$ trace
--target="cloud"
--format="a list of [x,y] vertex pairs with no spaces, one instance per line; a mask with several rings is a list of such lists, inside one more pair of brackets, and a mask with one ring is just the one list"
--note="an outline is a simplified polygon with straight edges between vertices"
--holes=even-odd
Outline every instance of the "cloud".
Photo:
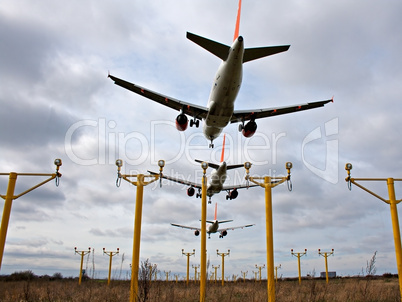
[[[74,1],[62,5],[51,0],[39,3],[3,1],[0,5],[0,80],[0,109],[1,171],[54,173],[54,158],[63,159],[59,188],[50,182],[13,202],[2,273],[9,273],[24,268],[52,274],[60,267],[65,275],[76,275],[78,258],[74,256],[74,247],[96,249],[96,260],[100,271],[107,270],[107,264],[98,252],[101,248],[118,247],[127,257],[131,256],[136,187],[124,181],[116,188],[117,169],[114,163],[118,157],[124,160],[123,173],[144,173],[148,170],[158,170],[156,160],[166,159],[165,173],[199,182],[202,171],[195,158],[219,163],[222,139],[218,138],[212,151],[200,128],[177,132],[173,123],[177,113],[114,85],[107,77],[108,70],[114,75],[179,99],[205,106],[219,60],[184,37],[187,30],[226,44],[231,43],[237,6],[227,0],[211,5],[202,1],[181,4],[180,9],[166,1],[156,1],[148,4]],[[290,44],[288,52],[245,64],[243,82],[236,104],[236,109],[265,108],[335,98],[323,108],[258,121],[257,133],[249,140],[240,135],[235,124],[226,126],[226,160],[231,164],[252,160],[251,174],[256,175],[286,175],[285,162],[293,162],[292,177],[293,191],[289,193],[285,183],[273,189],[273,210],[275,262],[282,262],[284,276],[295,276],[297,272],[289,250],[308,248],[309,254],[303,263],[303,271],[312,271],[321,261],[315,253],[318,248],[335,248],[335,255],[331,261],[339,274],[357,274],[371,256],[371,251],[378,250],[378,270],[395,272],[389,206],[352,185],[352,192],[346,189],[344,163],[353,163],[352,177],[397,177],[401,161],[398,148],[400,103],[401,62],[398,58],[402,43],[398,30],[401,26],[399,1],[313,2],[284,1],[272,4],[262,0],[243,4],[241,30],[247,47]],[[162,270],[185,272],[185,261],[180,250],[198,249],[193,261],[199,261],[199,239],[189,231],[171,227],[170,223],[199,224],[200,200],[186,196],[186,186],[164,182],[161,189],[158,182],[144,188],[142,243],[142,259],[150,258]],[[227,201],[223,192],[214,196],[221,218],[234,219],[234,224],[256,223],[255,227],[231,232],[224,239],[212,238],[207,242],[211,263],[220,264],[215,251],[231,249],[229,272],[234,274],[267,260],[261,244],[265,239],[265,204],[263,188],[251,188],[239,191],[238,199]],[[36,184],[39,179],[20,176],[15,190],[21,192]],[[229,172],[228,184],[245,183],[243,169]],[[364,183],[372,190],[387,198],[386,183]],[[9,177],[0,178],[0,194],[5,194]],[[329,159],[327,151],[333,142],[337,143],[337,153]],[[325,127],[335,119],[337,126],[330,136]],[[213,216],[213,205],[208,207],[208,217]],[[398,196],[401,184],[395,183]]]

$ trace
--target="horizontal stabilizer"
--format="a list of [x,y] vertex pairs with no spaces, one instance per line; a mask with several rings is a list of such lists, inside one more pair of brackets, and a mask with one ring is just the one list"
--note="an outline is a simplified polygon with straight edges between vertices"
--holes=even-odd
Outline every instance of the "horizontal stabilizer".
[[[244,167],[244,164],[238,164],[234,165],[229,165],[227,166],[227,170],[238,168],[240,168]],[[208,166],[214,169],[218,169],[219,168],[219,164],[212,163],[208,162]],[[196,159],[195,160],[196,162],[200,163],[204,162],[204,161]]]
[[257,48],[249,48],[245,49],[244,55],[243,58],[243,63],[257,59],[275,54],[286,51],[289,49],[290,45],[284,45],[282,46],[261,47]]
[[230,222],[234,221],[232,220],[224,220],[223,221],[219,221],[218,220],[219,224]]
[[218,57],[224,61],[227,59],[230,47],[226,45],[217,42],[197,35],[187,32],[187,38],[200,46]]
[[233,169],[240,168],[244,167],[244,164],[238,164],[234,165],[229,165],[227,166],[227,170]]

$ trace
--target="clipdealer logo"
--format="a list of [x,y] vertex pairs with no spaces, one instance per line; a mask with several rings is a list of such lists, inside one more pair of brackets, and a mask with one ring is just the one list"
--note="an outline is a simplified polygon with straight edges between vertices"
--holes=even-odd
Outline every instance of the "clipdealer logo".
[[[129,165],[138,166],[145,163],[156,164],[157,160],[157,142],[161,131],[171,130],[175,134],[174,141],[178,140],[177,148],[166,160],[166,164],[171,164],[180,160],[184,157],[190,162],[195,163],[194,158],[200,150],[209,150],[209,158],[204,160],[214,162],[219,160],[221,148],[209,149],[201,131],[187,135],[183,132],[176,131],[174,121],[151,121],[150,126],[150,135],[146,136],[144,133],[136,131],[125,133],[116,131],[117,124],[114,120],[107,121],[104,117],[97,120],[81,120],[71,125],[65,134],[65,152],[69,159],[77,164],[86,166],[108,164],[114,164],[116,159],[120,158]],[[294,147],[301,151],[302,164],[319,177],[333,184],[338,183],[338,140],[336,136],[339,132],[338,117],[326,122],[323,127],[319,126],[306,135],[300,145]],[[270,136],[258,131],[252,138],[244,140],[240,132],[233,136],[227,135],[226,142],[229,147],[225,155],[225,161],[232,163],[241,163],[247,161],[252,162],[254,166],[276,165],[278,161],[278,156],[282,143],[286,138],[286,132],[274,133]]]
[[[335,118],[325,123],[323,132],[321,127],[317,127],[306,136],[303,141],[301,150],[302,154],[302,160],[304,165],[312,172],[319,177],[333,184],[338,183],[338,173],[339,151],[339,145],[338,140],[336,136],[339,132],[339,118]],[[305,150],[308,145],[314,142],[318,142],[319,143],[324,140],[326,140],[325,145],[326,153],[325,151],[325,156],[323,159],[323,152],[317,152],[319,156],[324,164],[324,169],[320,169],[316,163],[314,164],[310,163],[306,158],[306,154]],[[321,135],[324,131],[325,136]]]

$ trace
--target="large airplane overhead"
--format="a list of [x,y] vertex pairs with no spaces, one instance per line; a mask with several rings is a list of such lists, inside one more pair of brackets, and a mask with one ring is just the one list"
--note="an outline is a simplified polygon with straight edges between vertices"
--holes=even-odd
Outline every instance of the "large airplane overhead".
[[331,99],[301,104],[291,106],[275,107],[262,109],[242,110],[234,110],[234,104],[241,86],[242,80],[243,63],[289,50],[290,45],[275,46],[252,48],[244,48],[244,38],[239,35],[239,31],[241,8],[241,0],[239,0],[239,4],[235,29],[234,40],[231,46],[225,45],[215,41],[187,32],[187,38],[221,59],[222,61],[217,71],[213,81],[211,90],[206,107],[201,106],[182,101],[159,93],[113,76],[109,74],[114,83],[135,93],[180,112],[176,118],[176,128],[180,131],[185,131],[190,123],[190,127],[194,126],[199,127],[199,121],[203,120],[203,131],[204,135],[210,142],[209,147],[214,147],[213,142],[220,134],[224,128],[230,123],[239,123],[239,130],[246,137],[251,137],[256,132],[257,128],[256,119],[269,117],[321,107],[333,100]]

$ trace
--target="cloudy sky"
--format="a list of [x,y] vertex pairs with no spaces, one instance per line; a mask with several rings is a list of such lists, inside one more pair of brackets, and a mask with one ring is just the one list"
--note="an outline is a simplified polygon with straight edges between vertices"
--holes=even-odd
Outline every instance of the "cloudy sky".
[[[226,44],[231,44],[237,9],[237,0],[149,1],[141,4],[133,1],[20,1],[2,0],[0,6],[0,173],[23,172],[54,173],[54,158],[62,158],[60,187],[51,182],[13,202],[1,274],[30,269],[37,274],[61,273],[65,276],[78,276],[80,256],[74,254],[74,246],[83,251],[90,246],[96,252],[85,260],[85,267],[100,278],[107,277],[108,257],[102,255],[102,248],[121,251],[113,260],[113,277],[125,278],[131,262],[136,188],[123,180],[117,189],[115,159],[124,159],[123,172],[135,174],[157,169],[157,159],[166,159],[165,173],[200,182],[201,169],[194,158],[218,163],[222,146],[222,136],[216,140],[214,150],[210,150],[200,128],[180,133],[174,127],[176,112],[118,87],[107,77],[108,73],[179,99],[204,106],[220,60],[185,38],[186,30]],[[402,162],[398,140],[402,129],[399,121],[402,74],[401,2],[365,0],[349,1],[281,1],[245,0],[243,4],[240,31],[247,47],[291,44],[287,52],[245,64],[242,87],[236,102],[236,109],[250,109],[289,105],[334,98],[334,102],[322,108],[258,121],[258,131],[252,139],[246,139],[237,132],[237,124],[226,127],[226,160],[230,164],[252,161],[251,174],[284,176],[286,161],[292,161],[293,192],[289,192],[285,184],[273,189],[273,211],[275,264],[283,266],[279,272],[285,277],[297,276],[297,259],[289,253],[309,250],[301,262],[303,275],[324,270],[324,260],[316,251],[336,249],[329,261],[329,269],[343,276],[361,274],[373,253],[377,251],[377,274],[397,272],[389,206],[355,186],[349,191],[345,182],[345,162],[353,163],[352,177],[401,177]],[[140,260],[150,259],[160,270],[185,275],[186,261],[180,250],[197,251],[190,264],[200,264],[200,238],[193,235],[192,231],[171,227],[170,223],[199,226],[201,200],[186,196],[185,186],[164,182],[162,189],[156,184],[145,187]],[[265,211],[263,188],[240,190],[238,199],[226,201],[224,193],[213,196],[213,203],[218,202],[218,219],[234,219],[231,225],[255,223],[255,227],[231,232],[223,240],[213,234],[206,244],[211,265],[221,264],[215,250],[231,252],[225,263],[225,272],[229,275],[247,271],[250,278],[255,267],[266,263]],[[20,176],[17,181],[16,194],[43,180],[39,177]],[[228,184],[244,183],[245,170],[229,172]],[[387,199],[386,182],[363,183]],[[0,176],[0,194],[5,195],[8,176]],[[213,204],[208,207],[208,218],[213,219]],[[401,198],[400,184],[395,184],[397,197]]]

